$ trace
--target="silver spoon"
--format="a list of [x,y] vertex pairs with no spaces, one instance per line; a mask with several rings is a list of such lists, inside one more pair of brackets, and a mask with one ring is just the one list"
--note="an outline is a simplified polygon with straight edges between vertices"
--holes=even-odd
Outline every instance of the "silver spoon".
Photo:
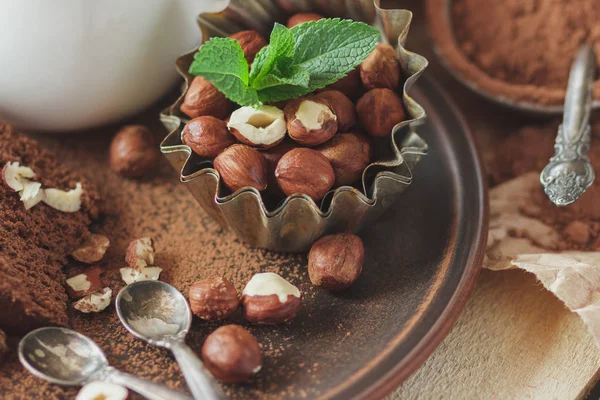
[[181,369],[194,398],[198,400],[218,400],[226,398],[220,387],[193,351],[185,343],[184,339],[190,328],[192,319],[192,314],[189,306],[183,295],[175,287],[160,281],[142,281],[128,285],[120,291],[116,298],[115,304],[118,315],[122,323],[129,332],[152,345],[165,348],[172,351]]
[[540,180],[549,199],[558,206],[563,206],[573,203],[591,186],[595,178],[595,174],[587,154],[590,146],[591,138],[590,116],[592,108],[592,86],[596,73],[596,59],[592,45],[587,44],[580,49],[571,68],[566,95],[564,110],[563,122],[559,127],[555,147],[555,154],[541,173]]
[[151,400],[189,400],[188,396],[158,384],[119,371],[109,365],[105,356],[102,351],[92,340],[81,334],[69,329],[54,327],[36,329],[23,337],[19,344],[18,353],[20,361],[33,375],[53,383],[66,386],[81,386],[92,381],[104,381],[124,386],[142,395]]

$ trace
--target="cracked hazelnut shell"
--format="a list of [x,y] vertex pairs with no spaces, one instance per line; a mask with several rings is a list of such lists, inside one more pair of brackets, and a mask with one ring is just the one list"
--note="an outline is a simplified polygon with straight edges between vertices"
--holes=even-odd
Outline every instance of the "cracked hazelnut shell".
[[364,259],[364,247],[362,241],[358,236],[351,234],[337,234],[322,237],[316,242],[312,246],[308,256],[308,269],[310,280],[314,285],[330,291],[335,291],[344,289],[348,287],[357,280],[362,270]]
[[329,141],[316,149],[329,160],[333,168],[335,175],[335,187],[353,185],[361,179],[363,172],[370,162],[372,155],[372,149],[371,142],[368,137],[359,132],[349,132],[338,134]]
[[246,31],[241,31],[230,36],[233,39],[237,41],[240,45],[244,53],[246,60],[250,66],[253,62],[257,53],[264,47],[268,44],[264,37],[256,31],[252,30],[244,30]]
[[158,158],[158,147],[155,142],[154,137],[148,129],[141,125],[130,125],[122,128],[115,136],[112,140],[109,152],[110,164],[111,169],[123,176],[133,178],[138,178],[150,171],[156,163]]
[[211,82],[200,76],[196,76],[192,81],[187,91],[183,102],[180,108],[180,110],[191,118],[196,118],[202,116],[212,116],[219,119],[223,119],[231,113],[232,104]]
[[335,174],[332,166],[328,159],[322,154],[316,150],[305,148],[298,148],[290,151],[283,156],[278,163],[275,171],[275,175],[279,186],[287,196],[295,194],[304,194],[312,198],[315,202],[323,198],[332,187],[335,181]]
[[363,127],[371,136],[380,137],[390,136],[395,125],[405,120],[406,116],[401,99],[394,91],[386,88],[379,88],[373,89],[365,94],[357,103],[356,108],[359,119]]
[[190,120],[185,126],[182,131],[182,142],[191,148],[193,152],[202,157],[210,158],[214,158],[228,147],[236,143],[236,139],[229,131],[225,122],[212,116],[202,116]]
[[238,325],[225,325],[212,332],[206,339],[201,350],[203,362],[207,368],[215,378],[225,383],[235,383],[247,381],[262,369],[263,356],[257,341],[255,337],[246,329]]
[[265,190],[268,184],[267,171],[267,162],[263,155],[255,149],[246,145],[236,144],[229,147],[215,158],[214,163],[215,169],[219,172],[221,179],[227,188],[234,192],[245,187],[253,187],[260,191]]
[[331,106],[325,98],[312,97],[310,98],[301,98],[289,101],[286,105],[284,111],[287,122],[287,128],[289,137],[298,143],[309,147],[316,146],[325,142],[335,135],[338,130],[338,122]]
[[397,89],[399,85],[401,76],[400,71],[400,66],[397,60],[395,50],[391,45],[383,43],[379,43],[374,51],[364,60],[360,66],[360,72],[361,80],[365,88],[369,89],[382,88],[387,88],[393,90]]
[[206,320],[221,320],[226,318],[233,314],[239,306],[240,300],[237,291],[230,281],[222,277],[217,278],[202,280],[191,285],[189,289],[189,301],[192,312],[199,317]]

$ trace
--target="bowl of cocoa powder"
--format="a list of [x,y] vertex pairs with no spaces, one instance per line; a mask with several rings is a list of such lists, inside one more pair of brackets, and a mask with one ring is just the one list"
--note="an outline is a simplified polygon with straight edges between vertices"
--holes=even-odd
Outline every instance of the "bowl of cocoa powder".
[[[500,2],[492,0],[427,0],[427,19],[429,31],[442,64],[461,82],[474,91],[497,103],[528,112],[554,114],[562,112],[570,67],[580,46],[586,42],[593,42],[596,54],[600,63],[600,10],[596,0],[579,0],[576,5],[568,0],[539,0],[535,1],[509,0]],[[594,108],[600,108],[600,79],[594,82]]]

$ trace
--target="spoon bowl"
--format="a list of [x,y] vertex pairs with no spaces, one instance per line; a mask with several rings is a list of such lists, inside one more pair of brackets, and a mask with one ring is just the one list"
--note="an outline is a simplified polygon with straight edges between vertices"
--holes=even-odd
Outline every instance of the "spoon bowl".
[[109,365],[101,349],[90,339],[78,333],[68,329],[52,327],[39,329],[31,332],[20,341],[18,352],[21,363],[35,376],[57,384],[68,386],[80,386]]

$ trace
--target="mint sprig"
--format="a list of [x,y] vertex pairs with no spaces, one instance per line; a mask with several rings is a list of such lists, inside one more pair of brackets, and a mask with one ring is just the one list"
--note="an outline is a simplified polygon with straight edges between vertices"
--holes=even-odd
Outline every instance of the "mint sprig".
[[336,18],[309,22],[301,24],[289,29],[279,23],[275,25],[270,37],[270,43],[257,54],[250,70],[239,43],[231,38],[213,38],[200,47],[189,70],[190,74],[202,76],[213,83],[226,97],[242,106],[255,106],[299,97],[336,82],[345,76],[364,60],[375,48],[380,35],[378,30],[364,23]]

